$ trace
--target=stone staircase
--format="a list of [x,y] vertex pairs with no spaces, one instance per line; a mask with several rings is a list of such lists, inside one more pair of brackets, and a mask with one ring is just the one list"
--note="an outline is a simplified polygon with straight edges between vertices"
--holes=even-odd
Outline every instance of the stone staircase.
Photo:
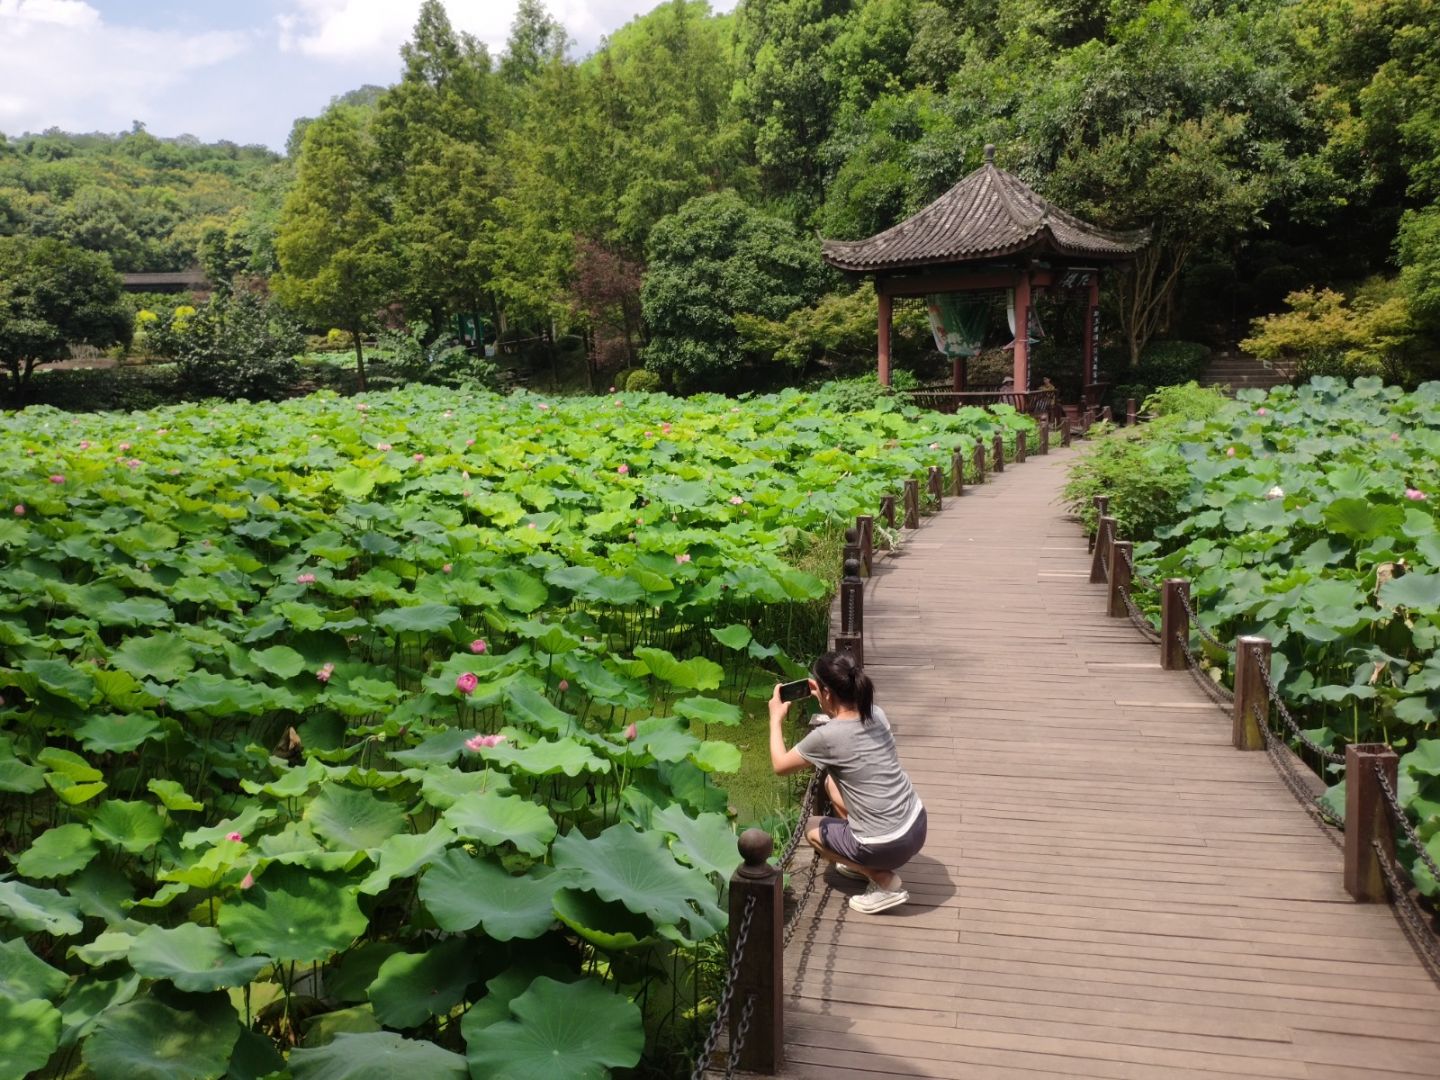
[[1228,388],[1232,391],[1251,387],[1265,389],[1288,383],[1292,380],[1292,372],[1284,366],[1270,364],[1248,355],[1222,352],[1216,354],[1200,381],[1202,385]]

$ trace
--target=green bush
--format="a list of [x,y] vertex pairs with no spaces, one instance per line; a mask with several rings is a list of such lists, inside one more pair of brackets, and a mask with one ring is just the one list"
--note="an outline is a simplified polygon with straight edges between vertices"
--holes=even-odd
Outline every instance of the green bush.
[[382,333],[377,341],[377,351],[387,354],[384,370],[370,380],[378,387],[390,387],[416,383],[454,388],[495,389],[498,384],[498,370],[489,360],[459,344],[451,337],[443,336],[426,345],[427,324],[417,320],[404,329],[388,330]]
[[191,398],[217,397],[227,400],[275,400],[286,396],[299,378],[299,365],[295,357],[304,347],[304,338],[296,325],[268,298],[252,293],[238,293],[228,296],[216,295],[190,317],[173,345],[182,386]]
[[658,392],[662,386],[662,381],[658,373],[645,369],[636,369],[629,375],[625,384],[625,390],[636,392]]
[[878,398],[917,389],[918,381],[912,373],[897,368],[892,373],[892,384],[888,389],[882,386],[873,372],[865,375],[843,379],[830,380],[818,386],[814,391],[817,401],[828,407],[844,412],[853,412],[874,408]]
[[83,369],[37,370],[28,388],[28,400],[33,405],[46,405],[72,412],[143,410],[184,400],[178,369],[172,364],[155,364],[142,367],[126,367],[103,369]]

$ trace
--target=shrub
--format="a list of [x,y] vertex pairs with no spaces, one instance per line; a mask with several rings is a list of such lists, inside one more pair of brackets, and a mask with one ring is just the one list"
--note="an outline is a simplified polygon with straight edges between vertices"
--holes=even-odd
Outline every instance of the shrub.
[[304,339],[297,326],[269,299],[254,293],[238,293],[228,296],[217,295],[192,314],[183,315],[188,309],[178,307],[170,324],[174,343],[168,343],[177,362],[182,387],[191,397],[217,397],[229,400],[273,400],[286,396],[298,378],[300,368],[294,356],[304,347]]
[[662,381],[659,375],[652,371],[644,369],[637,369],[630,374],[625,384],[625,390],[636,392],[658,392],[662,386]]
[[146,366],[99,369],[38,370],[32,379],[29,389],[29,399],[32,404],[50,406],[72,412],[142,410],[182,401],[184,397],[177,367],[172,364],[155,364]]
[[377,350],[388,354],[384,372],[371,380],[379,387],[417,383],[455,388],[493,389],[497,387],[499,375],[495,366],[483,356],[475,354],[451,337],[443,336],[426,345],[425,338],[428,332],[428,324],[418,320],[405,327],[382,332],[377,341]]
[[1285,300],[1291,310],[1257,318],[1252,324],[1252,333],[1240,346],[1264,360],[1293,363],[1297,380],[1328,374],[1347,378],[1378,374],[1392,381],[1404,381],[1409,374],[1406,356],[1413,350],[1415,331],[1406,297],[1399,283],[1376,278],[1361,285],[1350,299],[1333,289],[1308,289],[1290,293]]

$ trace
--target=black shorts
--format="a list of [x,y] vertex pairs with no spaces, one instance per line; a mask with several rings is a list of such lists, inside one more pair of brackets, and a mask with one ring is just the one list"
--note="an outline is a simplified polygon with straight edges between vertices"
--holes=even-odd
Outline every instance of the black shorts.
[[844,861],[873,870],[894,870],[904,865],[922,849],[927,835],[927,815],[923,806],[915,821],[902,837],[874,845],[865,843],[854,837],[849,821],[836,817],[822,817],[819,828],[821,841],[824,847],[840,856]]

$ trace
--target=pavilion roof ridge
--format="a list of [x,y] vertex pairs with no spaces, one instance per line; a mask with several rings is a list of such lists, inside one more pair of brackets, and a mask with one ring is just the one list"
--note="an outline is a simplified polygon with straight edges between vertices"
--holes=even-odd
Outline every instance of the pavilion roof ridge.
[[822,240],[824,260],[837,268],[859,272],[973,262],[1027,252],[1051,252],[1076,258],[1112,261],[1128,259],[1149,242],[1150,230],[1116,231],[1093,225],[1046,200],[1016,176],[996,166],[987,148],[987,161],[913,216],[867,239],[855,241]]

